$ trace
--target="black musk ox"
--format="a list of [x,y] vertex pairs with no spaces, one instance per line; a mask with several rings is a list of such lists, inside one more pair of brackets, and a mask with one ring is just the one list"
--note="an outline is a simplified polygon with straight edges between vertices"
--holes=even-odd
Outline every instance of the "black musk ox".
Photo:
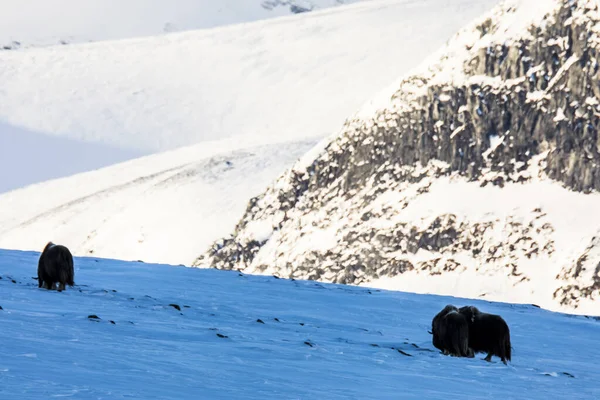
[[74,286],[74,265],[72,255],[68,248],[62,245],[57,245],[51,242],[48,242],[40,256],[38,263],[38,287],[53,290],[58,282],[58,291],[65,290],[65,285]]
[[511,352],[510,331],[508,326],[504,319],[498,315],[483,313],[473,306],[464,306],[459,309],[459,313],[467,318],[469,329],[469,347],[476,353],[483,352],[487,352],[486,361],[490,361],[493,355],[498,356],[505,365],[507,361],[511,361]]
[[433,318],[432,323],[433,345],[447,355],[451,355],[461,357],[473,357],[474,353],[469,347],[469,327],[467,319],[464,315],[459,313],[457,307],[452,305],[448,305]]

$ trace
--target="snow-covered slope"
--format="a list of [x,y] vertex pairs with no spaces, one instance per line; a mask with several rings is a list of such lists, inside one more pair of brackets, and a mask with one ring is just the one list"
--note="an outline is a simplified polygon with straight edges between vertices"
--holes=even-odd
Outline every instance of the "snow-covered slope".
[[196,261],[196,265],[291,277],[511,301],[531,302],[547,308],[600,315],[599,218],[600,158],[597,135],[600,124],[599,68],[600,18],[598,1],[509,1],[461,31],[444,49],[371,102],[345,124],[341,132],[330,137],[273,183],[264,193],[251,200],[246,213],[232,235],[220,240]]
[[326,8],[354,2],[361,0],[180,0],[173,1],[157,0],[42,0],[3,0],[0,15],[0,50],[8,50],[34,46],[77,43],[91,41],[122,39],[132,37],[156,35],[171,32],[206,28],[248,22]]
[[205,247],[217,238],[229,232],[245,208],[248,198],[259,193],[282,171],[315,144],[314,140],[291,142],[236,140],[220,140],[140,158],[98,170],[30,186],[0,196],[0,247],[18,249],[37,250],[49,240],[66,243],[77,255],[93,254],[97,256],[188,265],[195,259],[198,243]]
[[440,46],[465,23],[493,5],[498,0],[423,0],[418,2],[398,0],[372,0],[299,15],[205,30],[176,33],[152,37],[15,51],[0,52],[0,121],[41,133],[61,136],[141,151],[159,151],[225,137],[254,135],[298,139],[320,135],[339,129],[345,118],[381,87],[417,63]]
[[[446,400],[454,398],[482,399],[574,400],[599,398],[598,372],[600,320],[553,313],[528,305],[504,304],[428,295],[422,295],[238,274],[234,271],[204,270],[89,258],[75,259],[76,286],[61,293],[38,289],[35,278],[38,253],[0,251],[0,330],[3,334],[0,349],[0,396],[3,400],[66,397],[81,399],[115,398],[154,399],[176,398],[181,399],[413,399]],[[500,314],[509,324],[513,349],[513,361],[507,367],[497,360],[488,364],[480,354],[471,359],[443,356],[432,345],[429,331],[432,317],[448,303],[459,306],[471,304],[486,312]]]

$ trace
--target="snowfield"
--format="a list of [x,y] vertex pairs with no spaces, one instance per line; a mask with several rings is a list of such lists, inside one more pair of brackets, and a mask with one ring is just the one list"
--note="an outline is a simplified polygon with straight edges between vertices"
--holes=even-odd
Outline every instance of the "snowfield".
[[[234,271],[207,270],[89,258],[75,258],[75,286],[61,293],[37,288],[36,269],[39,252],[4,251],[0,251],[0,330],[3,336],[0,352],[0,398],[7,399],[70,397],[79,399],[122,398],[145,399],[181,398],[258,399],[411,399],[446,400],[450,398],[486,399],[596,399],[600,397],[597,338],[600,334],[600,320],[554,313],[528,305],[494,303],[476,300],[364,289],[355,287],[245,275]],[[501,315],[510,326],[514,361],[505,367],[496,357],[491,364],[483,361],[483,353],[472,359],[445,357],[433,347],[429,332],[432,317],[448,303],[458,305],[472,304],[484,311]]]
[[19,49],[28,47],[78,43],[91,41],[112,40],[143,36],[150,36],[179,31],[213,28],[218,26],[242,23],[294,14],[301,10],[315,10],[352,3],[360,0],[191,0],[166,1],[162,0],[88,0],[84,2],[76,0],[3,0],[0,18],[0,48]]
[[[374,93],[415,66],[430,53],[438,48],[463,25],[494,5],[499,0],[425,0],[416,2],[403,0],[373,0],[293,16],[152,37],[30,49],[26,51],[0,51],[0,121],[36,132],[146,152],[163,151],[208,140],[247,135],[274,138],[301,139],[338,130],[346,118]],[[431,18],[432,9],[439,18]]]

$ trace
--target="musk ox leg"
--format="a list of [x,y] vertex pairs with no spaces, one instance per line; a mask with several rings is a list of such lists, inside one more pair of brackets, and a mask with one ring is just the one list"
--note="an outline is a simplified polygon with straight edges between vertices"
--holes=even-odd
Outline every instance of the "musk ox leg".
[[474,351],[470,348],[467,349],[466,357],[469,358],[474,358],[475,354],[474,356]]
[[61,282],[62,283],[59,283],[58,287],[58,291],[60,292],[64,290],[65,290],[65,283]]
[[37,273],[38,275],[38,288],[42,288],[44,285],[47,278],[44,272],[43,267],[40,260]]
[[491,362],[491,360],[493,355],[494,354],[490,352],[484,359],[485,361],[490,362]]

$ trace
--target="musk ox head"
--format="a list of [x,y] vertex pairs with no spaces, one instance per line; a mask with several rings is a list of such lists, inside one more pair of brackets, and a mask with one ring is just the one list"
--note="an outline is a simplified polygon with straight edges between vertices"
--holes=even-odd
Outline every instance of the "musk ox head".
[[469,337],[469,325],[467,320],[464,315],[460,314],[455,306],[451,305],[447,305],[444,309],[437,314],[432,321],[433,345],[445,354],[461,357],[473,357],[473,352],[469,347],[468,343]]

